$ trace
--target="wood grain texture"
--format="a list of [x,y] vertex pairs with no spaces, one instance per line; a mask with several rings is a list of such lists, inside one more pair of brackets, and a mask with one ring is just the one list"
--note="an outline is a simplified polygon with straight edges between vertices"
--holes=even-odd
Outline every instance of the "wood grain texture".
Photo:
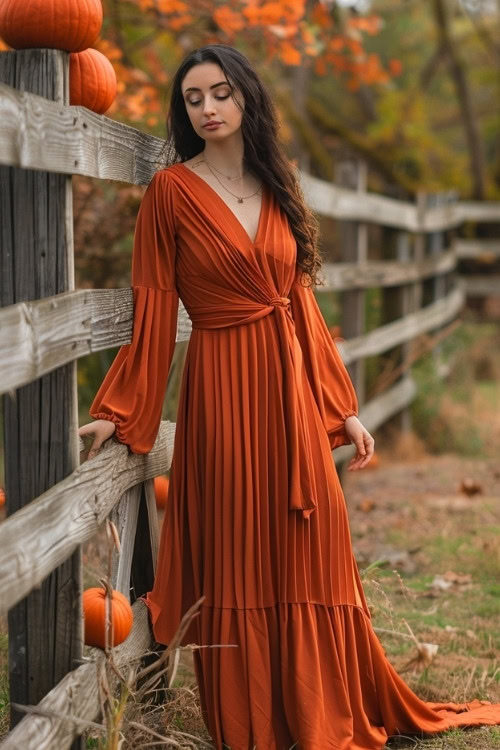
[[444,274],[455,268],[456,262],[454,249],[450,249],[442,252],[439,256],[427,258],[420,262],[403,262],[394,260],[368,261],[360,264],[344,263],[324,263],[321,270],[325,281],[324,287],[318,287],[319,291],[325,290],[346,291],[346,290],[396,286],[422,280],[434,275]]
[[[93,352],[130,343],[133,318],[133,301],[131,288],[110,290],[78,290],[35,301],[11,305],[0,310],[0,356],[4,369],[0,386],[0,394],[28,383],[62,365]],[[358,265],[349,263],[323,264],[324,285],[319,290],[341,290],[395,285],[447,272],[454,267],[454,252],[449,250],[434,258],[430,258],[420,263],[374,262]],[[180,301],[176,342],[188,340],[191,333],[191,319]]]
[[463,307],[465,300],[465,289],[463,283],[458,283],[454,289],[445,297],[417,311],[378,328],[364,335],[337,344],[340,353],[345,364],[363,357],[374,356],[430,330],[434,329],[454,318]]
[[362,193],[333,185],[305,173],[301,173],[301,185],[306,200],[312,209],[321,215],[344,220],[368,222],[413,231],[433,232],[455,227],[465,221],[496,222],[500,221],[500,203],[495,201],[473,202],[460,201],[447,205],[420,211],[415,204],[382,196],[372,193]]
[[[96,721],[100,715],[100,704],[98,690],[98,674],[103,661],[103,653],[98,649],[90,649],[87,662],[65,676],[59,684],[50,691],[38,705],[39,710],[49,715],[28,714],[11,733],[0,744],[0,750],[18,750],[22,748],[29,750],[68,750],[77,734],[82,732],[89,721]],[[131,633],[124,643],[114,649],[114,658],[117,668],[136,665],[140,662],[141,658],[153,645],[148,622],[148,614],[145,604],[139,601],[133,607],[134,619]]]
[[[111,290],[82,290],[64,293],[36,301],[27,301],[0,309],[0,356],[3,371],[0,386],[0,394],[30,382],[75,359],[96,351],[130,343],[131,339],[133,318],[133,297],[131,288]],[[189,339],[191,330],[191,322],[181,302],[179,310],[177,341]]]
[[[1,270],[0,306],[27,302],[68,291],[73,283],[72,204],[70,178],[52,171],[25,170],[2,166],[0,170],[0,266]],[[76,364],[71,362],[23,387],[17,379],[12,382],[13,394],[3,399],[7,512],[10,516],[71,472],[78,464],[77,440]],[[79,551],[75,548],[40,586],[8,613],[10,698],[13,703],[37,703],[74,665],[74,659],[80,657],[82,639],[80,610],[81,568]],[[19,89],[17,96],[32,96],[32,92],[57,100],[51,103],[56,109],[68,101],[68,54],[49,50],[24,50],[17,52],[0,54],[0,79]],[[15,709],[11,713],[11,728],[20,720],[21,715]],[[22,534],[16,541],[22,547]]]
[[138,184],[148,184],[157,169],[157,163],[165,142],[159,138],[145,134],[133,128],[92,112],[86,108],[59,105],[42,97],[20,92],[4,84],[0,84],[0,163],[24,168],[50,171],[66,174],[77,174]]
[[0,613],[4,613],[43,581],[46,576],[81,544],[95,533],[119,500],[130,487],[167,471],[172,461],[175,425],[168,422],[162,422],[152,452],[144,455],[130,453],[127,446],[111,438],[94,458],[86,461],[69,476],[53,486],[28,505],[15,513],[0,525],[0,578],[2,585]]
[[142,488],[141,482],[128,489],[112,510],[109,517],[116,527],[120,541],[120,552],[113,550],[111,583],[113,588],[124,594],[130,601],[131,577],[131,570],[138,515]]

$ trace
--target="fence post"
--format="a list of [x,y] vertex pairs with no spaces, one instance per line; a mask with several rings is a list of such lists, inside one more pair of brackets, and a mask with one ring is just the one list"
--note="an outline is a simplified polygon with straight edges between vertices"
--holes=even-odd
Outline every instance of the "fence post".
[[[339,230],[342,261],[355,264],[362,264],[366,262],[368,251],[368,229],[367,224],[356,221],[341,221]],[[342,336],[347,339],[357,337],[365,332],[365,290],[343,291],[342,296],[342,305],[341,322]],[[344,161],[337,164],[335,168],[335,180],[338,185],[345,188],[356,190],[360,193],[360,201],[366,191],[367,181],[367,164],[359,160],[354,161]],[[365,402],[365,361],[361,359],[349,364],[348,369],[358,397],[359,407]]]
[[[399,318],[403,318],[412,312],[413,300],[420,295],[419,290],[415,291],[412,284],[406,283],[383,288],[383,323],[389,323]],[[410,235],[408,231],[387,227],[382,227],[382,238],[383,242],[382,257],[388,260],[396,260],[401,263],[408,263],[411,259],[411,248]],[[411,342],[407,341],[388,351],[388,359],[393,367],[398,367],[408,361],[411,349]],[[406,406],[394,416],[394,424],[403,432],[408,432],[411,428],[411,410]],[[422,249],[417,243],[415,259]]]
[[[449,286],[448,275],[440,274],[430,279],[428,295],[430,304],[446,296]],[[445,246],[446,232],[442,230],[427,233],[427,238],[428,256],[436,258],[449,248]],[[456,194],[452,191],[438,193],[428,194],[426,198],[426,209],[440,208],[456,200]],[[440,341],[432,348],[432,354],[437,372],[443,372],[443,347]],[[440,327],[435,330],[436,334],[442,328]]]
[[[2,306],[41,298],[74,289],[71,178],[60,174],[1,166],[0,224],[2,235],[0,251],[1,273],[0,302]],[[12,514],[72,472],[78,466],[76,364],[73,362],[3,397],[7,514]],[[8,613],[10,700],[20,704],[37,704],[82,658],[81,584],[81,559],[79,549],[37,588]],[[14,87],[63,103],[68,103],[68,73],[69,55],[60,51],[43,49],[0,53],[0,80]],[[11,710],[11,727],[15,726],[25,714]],[[81,741],[76,740],[73,747],[81,747]]]

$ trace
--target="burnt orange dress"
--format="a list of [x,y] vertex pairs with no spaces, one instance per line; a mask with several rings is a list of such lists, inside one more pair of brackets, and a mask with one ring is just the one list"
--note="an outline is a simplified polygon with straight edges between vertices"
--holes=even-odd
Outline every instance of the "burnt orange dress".
[[414,694],[390,665],[372,626],[352,548],[346,507],[331,451],[349,441],[344,429],[345,418],[358,412],[354,388],[310,289],[301,285],[296,266],[296,244],[285,215],[270,189],[264,187],[259,225],[254,243],[225,202],[202,178],[180,163],[156,173],[144,196],[137,221],[133,261],[134,322],[132,343],[121,348],[92,404],[91,416],[115,421],[117,438],[137,453],[148,453],[157,435],[168,374],[175,343],[179,297],[193,320],[179,401],[171,475],[155,583],[147,598],[157,641],[168,645],[185,611],[204,594],[205,600],[183,642],[223,646],[195,651],[195,664],[204,718],[217,750],[290,750],[379,750],[391,734],[426,731],[431,733],[457,726],[500,723],[500,706],[476,701],[464,705],[425,703]]

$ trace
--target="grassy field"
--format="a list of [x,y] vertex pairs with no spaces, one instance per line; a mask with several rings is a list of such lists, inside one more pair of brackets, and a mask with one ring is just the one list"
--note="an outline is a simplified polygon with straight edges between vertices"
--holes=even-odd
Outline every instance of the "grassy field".
[[[430,361],[423,361],[415,373],[422,394],[413,406],[414,431],[403,439],[389,426],[376,435],[377,460],[364,471],[343,473],[343,486],[350,518],[352,540],[377,632],[392,663],[416,693],[425,700],[464,702],[476,698],[500,703],[500,470],[498,455],[500,440],[500,336],[498,326],[467,323],[448,346],[456,361],[454,373],[444,382],[437,380]],[[156,739],[132,722],[179,742],[181,747],[211,747],[200,713],[189,651],[184,651],[169,704],[130,704],[125,719],[123,749],[137,750]],[[391,740],[387,748],[419,748],[427,750],[494,750],[500,747],[500,727],[483,727],[472,730],[456,730],[425,739],[403,738]],[[0,623],[0,736],[6,731],[8,712],[5,622]],[[85,582],[90,586],[102,572],[100,536],[85,546]],[[98,748],[98,736],[88,733],[87,748]],[[419,656],[430,653],[427,664]]]

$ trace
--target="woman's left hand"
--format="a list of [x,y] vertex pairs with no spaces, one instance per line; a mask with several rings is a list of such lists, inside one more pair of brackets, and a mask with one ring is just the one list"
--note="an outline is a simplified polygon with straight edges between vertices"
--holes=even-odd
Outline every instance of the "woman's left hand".
[[356,446],[356,454],[351,460],[348,466],[348,470],[355,470],[360,469],[367,465],[373,456],[374,450],[374,439],[356,416],[352,415],[345,420],[345,430],[352,443]]

